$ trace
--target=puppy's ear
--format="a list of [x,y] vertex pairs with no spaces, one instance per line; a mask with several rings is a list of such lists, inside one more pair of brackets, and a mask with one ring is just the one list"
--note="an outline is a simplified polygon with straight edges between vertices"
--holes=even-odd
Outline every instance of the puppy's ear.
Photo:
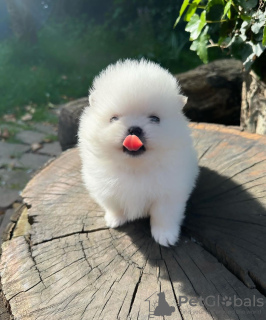
[[188,98],[182,95],[178,95],[178,101],[181,109],[184,107],[187,102]]
[[89,96],[88,101],[89,99],[89,105],[91,108],[94,104],[94,96],[95,94],[94,93],[90,93]]

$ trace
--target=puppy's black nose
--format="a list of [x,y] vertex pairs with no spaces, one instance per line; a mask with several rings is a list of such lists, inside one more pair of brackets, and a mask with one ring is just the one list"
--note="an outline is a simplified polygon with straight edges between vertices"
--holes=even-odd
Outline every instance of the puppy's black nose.
[[128,129],[129,134],[138,136],[139,137],[141,136],[143,131],[142,130],[141,128],[136,126],[133,126]]

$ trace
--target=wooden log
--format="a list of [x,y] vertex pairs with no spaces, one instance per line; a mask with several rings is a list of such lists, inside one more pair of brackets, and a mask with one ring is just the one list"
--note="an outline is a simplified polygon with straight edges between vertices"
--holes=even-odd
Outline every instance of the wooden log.
[[154,319],[158,313],[164,314],[166,319],[197,319],[201,320],[216,319],[265,319],[266,309],[266,264],[265,260],[266,246],[266,195],[265,191],[266,175],[266,137],[216,125],[202,124],[191,124],[201,168],[201,172],[196,188],[189,201],[181,239],[177,246],[169,248],[161,247],[151,238],[148,219],[140,220],[115,229],[105,227],[102,210],[89,197],[80,178],[80,161],[77,149],[68,150],[38,173],[28,184],[23,193],[25,206],[20,208],[21,216],[15,220],[7,241],[3,243],[0,269],[3,294],[10,314],[15,319],[61,319]]
[[241,61],[233,59],[227,59],[225,60],[216,60],[210,63],[202,65],[192,70],[176,75],[177,79],[181,85],[182,91],[188,98],[188,102],[184,107],[183,111],[190,120],[198,122],[207,122],[230,125],[239,125],[240,121],[241,91],[243,78],[242,70],[243,66]]
[[62,150],[64,151],[75,146],[77,142],[77,135],[80,117],[83,110],[88,104],[88,96],[80,99],[70,102],[64,105],[61,109],[59,117],[58,130],[58,137]]

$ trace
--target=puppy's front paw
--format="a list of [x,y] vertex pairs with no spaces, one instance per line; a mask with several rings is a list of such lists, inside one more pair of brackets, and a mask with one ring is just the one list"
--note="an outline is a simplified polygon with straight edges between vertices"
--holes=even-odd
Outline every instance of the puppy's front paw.
[[163,246],[169,247],[167,246],[172,245],[173,245],[177,242],[179,237],[180,228],[179,226],[175,226],[174,228],[171,226],[168,228],[163,227],[159,226],[151,226],[151,231],[152,235],[156,242]]
[[110,228],[116,228],[122,225],[126,222],[126,217],[123,215],[114,215],[113,213],[107,212],[106,212],[105,216],[106,226]]

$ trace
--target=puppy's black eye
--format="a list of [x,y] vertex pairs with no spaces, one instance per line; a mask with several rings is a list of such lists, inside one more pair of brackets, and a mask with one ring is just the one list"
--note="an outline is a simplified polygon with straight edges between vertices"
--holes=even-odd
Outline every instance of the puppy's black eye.
[[159,123],[160,122],[160,118],[156,116],[150,115],[152,116],[149,116],[150,121],[155,123]]
[[119,118],[116,116],[115,116],[111,118],[110,121],[111,122],[117,121]]

